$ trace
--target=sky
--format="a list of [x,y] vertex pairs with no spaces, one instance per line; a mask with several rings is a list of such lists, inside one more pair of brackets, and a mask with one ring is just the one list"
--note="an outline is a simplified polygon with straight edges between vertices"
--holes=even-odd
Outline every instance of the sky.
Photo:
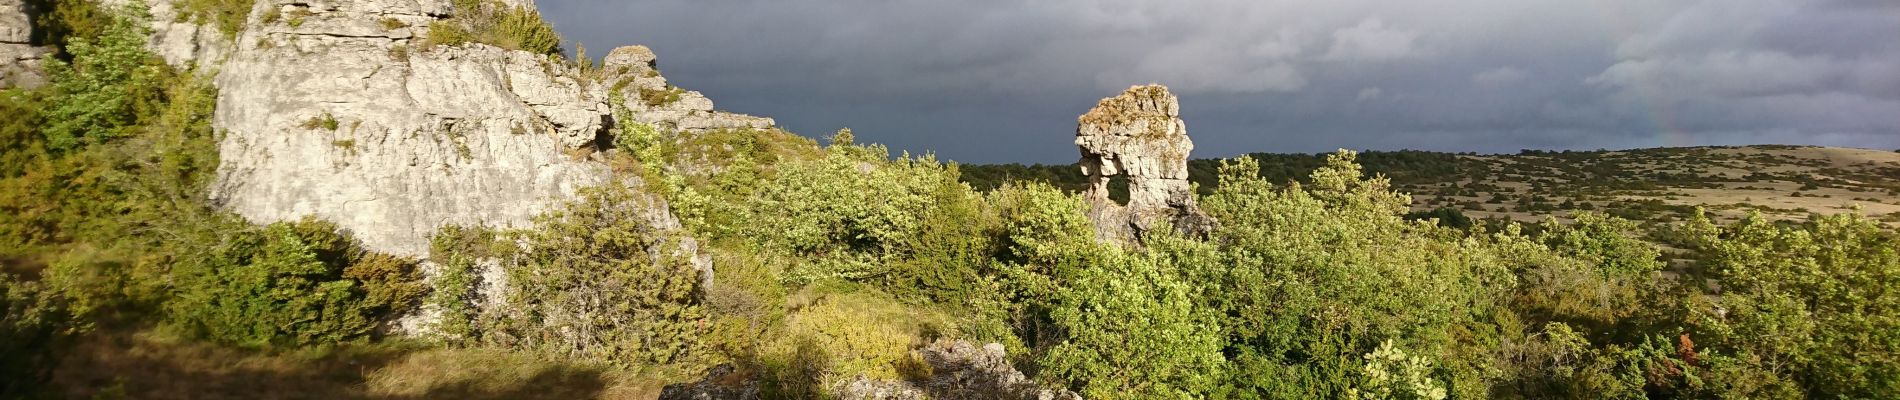
[[1073,163],[1079,156],[1072,142],[1077,117],[1100,100],[1135,84],[1162,83],[1178,95],[1196,158],[1228,157],[1251,152],[1308,153],[1347,149],[1515,152],[1521,149],[1578,150],[1737,144],[1799,144],[1900,149],[1900,2],[1884,0],[1419,0],[1406,1],[1170,0],[1089,1],[1077,0],[539,0],[539,8],[563,35],[600,57],[616,46],[640,44],[652,47],[669,82],[705,94],[724,110],[771,117],[793,132],[818,138],[851,127],[857,140],[968,163]]

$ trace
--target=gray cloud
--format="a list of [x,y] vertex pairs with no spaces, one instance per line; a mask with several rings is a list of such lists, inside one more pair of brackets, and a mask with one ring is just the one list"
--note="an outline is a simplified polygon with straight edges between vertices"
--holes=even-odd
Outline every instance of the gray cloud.
[[1522,148],[1581,149],[1713,144],[1790,143],[1900,148],[1900,43],[1900,3],[1859,0],[1703,0],[1691,1],[1445,0],[1417,2],[1252,0],[1004,1],[843,0],[790,2],[753,0],[541,0],[541,7],[563,33],[601,54],[615,45],[646,44],[657,50],[663,71],[678,85],[705,92],[724,108],[774,117],[796,132],[818,137],[848,125],[863,139],[970,162],[1071,162],[1073,119],[1096,101],[1132,84],[1163,82],[1179,93],[1198,156],[1226,156],[1255,151],[1322,151],[1345,148],[1511,151]]

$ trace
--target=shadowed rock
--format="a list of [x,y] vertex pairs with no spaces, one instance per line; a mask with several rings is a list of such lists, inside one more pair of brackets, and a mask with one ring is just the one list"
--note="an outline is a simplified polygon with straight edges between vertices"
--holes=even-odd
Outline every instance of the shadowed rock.
[[30,12],[46,12],[42,10],[29,10],[29,5],[21,0],[0,0],[0,89],[19,87],[30,88],[45,84],[45,77],[41,63],[44,56],[51,52],[51,47],[37,46],[32,42],[32,34]]

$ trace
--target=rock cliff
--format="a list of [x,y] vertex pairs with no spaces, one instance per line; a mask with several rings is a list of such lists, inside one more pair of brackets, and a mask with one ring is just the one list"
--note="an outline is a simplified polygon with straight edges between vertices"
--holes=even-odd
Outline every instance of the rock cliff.
[[[1090,217],[1096,226],[1099,239],[1126,242],[1138,240],[1145,233],[1171,226],[1188,234],[1204,234],[1214,222],[1198,210],[1188,177],[1187,158],[1194,147],[1180,118],[1177,98],[1161,85],[1133,86],[1120,95],[1101,100],[1096,107],[1079,117],[1075,142],[1081,153],[1080,165],[1083,174],[1089,176],[1090,187],[1083,195],[1091,205]],[[1109,181],[1116,176],[1126,177],[1128,184],[1129,200],[1125,207],[1109,198]]]
[[[615,50],[601,71],[586,70],[543,55],[476,44],[437,46],[426,41],[430,24],[456,16],[451,0],[258,0],[235,35],[185,21],[165,0],[152,4],[152,49],[173,65],[198,65],[221,90],[213,126],[225,133],[220,142],[221,163],[211,195],[217,205],[259,223],[298,219],[308,215],[333,221],[374,250],[407,256],[426,256],[429,236],[446,225],[527,226],[533,217],[574,197],[582,188],[630,178],[616,176],[601,159],[619,125],[641,123],[684,131],[773,126],[770,119],[717,112],[703,95],[669,86],[655,67],[652,53],[639,46]],[[651,213],[657,225],[678,227],[678,223],[662,204]],[[611,104],[625,104],[628,110],[617,119]],[[531,1],[515,0],[505,3],[532,6]]]
[[41,63],[44,56],[52,51],[50,47],[38,46],[33,43],[33,30],[30,13],[40,11],[28,9],[29,5],[22,0],[0,0],[0,89],[16,87],[35,87],[45,83],[45,78]]

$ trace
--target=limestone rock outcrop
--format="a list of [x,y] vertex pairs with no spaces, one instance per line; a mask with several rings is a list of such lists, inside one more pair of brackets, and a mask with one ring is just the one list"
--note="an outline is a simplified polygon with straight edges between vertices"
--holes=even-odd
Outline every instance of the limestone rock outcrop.
[[654,54],[647,47],[635,45],[614,49],[603,61],[603,67],[607,72],[627,78],[630,83],[619,89],[618,98],[631,112],[631,121],[679,132],[694,132],[738,128],[764,129],[775,126],[775,121],[769,118],[715,111],[712,101],[699,92],[681,89],[670,85],[656,67]]
[[33,43],[33,29],[30,14],[29,5],[22,0],[0,0],[0,89],[18,87],[36,87],[45,83],[45,77],[42,64],[43,57],[52,52],[50,47],[38,46]]
[[[1083,193],[1091,208],[1090,217],[1096,226],[1099,239],[1129,243],[1136,242],[1144,233],[1171,227],[1189,235],[1202,235],[1212,228],[1213,221],[1197,209],[1186,162],[1194,146],[1180,117],[1178,99],[1162,85],[1133,86],[1119,95],[1101,100],[1096,107],[1079,117],[1075,142],[1081,153],[1080,168],[1089,177],[1090,187]],[[1125,207],[1110,198],[1110,180],[1118,176],[1127,179],[1128,201]]]
[[[263,0],[213,79],[221,91],[213,125],[226,132],[220,143],[221,163],[211,196],[224,208],[261,223],[315,215],[349,230],[370,249],[409,256],[426,256],[429,235],[446,225],[518,227],[586,187],[607,183],[612,175],[606,166],[585,157],[606,134],[609,110],[602,87],[587,84],[570,69],[539,55],[487,46],[422,46],[417,43],[429,23],[453,11],[448,1],[343,1]],[[297,23],[263,17],[267,14],[297,16]]]
[[[259,0],[235,39],[222,39],[222,32],[168,22],[169,9],[154,8],[153,46],[171,63],[208,66],[220,91],[214,126],[225,133],[220,143],[221,163],[211,197],[223,208],[260,223],[314,216],[337,223],[373,250],[408,256],[426,256],[429,236],[446,225],[524,227],[537,215],[575,197],[579,189],[631,178],[615,176],[599,155],[611,149],[616,127],[639,122],[683,130],[773,126],[771,120],[714,111],[705,97],[669,86],[654,67],[654,56],[642,46],[616,50],[604,71],[586,71],[542,55],[477,44],[447,46],[427,44],[428,26],[455,13],[451,0]],[[658,105],[628,101],[628,120],[618,120],[612,107],[614,93],[638,98],[638,90],[613,88],[651,87],[679,95],[680,100]],[[654,226],[680,226],[663,203],[657,203]]]

